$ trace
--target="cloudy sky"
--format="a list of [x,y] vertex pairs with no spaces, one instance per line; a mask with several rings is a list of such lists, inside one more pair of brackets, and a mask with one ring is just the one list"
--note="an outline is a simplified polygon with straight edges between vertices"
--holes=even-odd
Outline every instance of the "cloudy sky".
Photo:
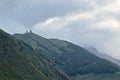
[[120,0],[0,0],[0,28],[10,33],[10,34],[19,33],[23,33],[30,28],[33,32],[45,37],[50,38],[56,38],[70,41],[81,46],[86,47],[91,46],[96,48],[100,51],[108,54],[116,58],[120,59],[120,10]]

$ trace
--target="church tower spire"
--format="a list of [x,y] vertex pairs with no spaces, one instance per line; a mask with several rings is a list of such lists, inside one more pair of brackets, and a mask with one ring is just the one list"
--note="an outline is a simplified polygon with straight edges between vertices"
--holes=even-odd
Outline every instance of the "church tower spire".
[[32,33],[32,31],[31,29],[29,33]]
[[27,29],[26,32],[27,33],[29,33]]

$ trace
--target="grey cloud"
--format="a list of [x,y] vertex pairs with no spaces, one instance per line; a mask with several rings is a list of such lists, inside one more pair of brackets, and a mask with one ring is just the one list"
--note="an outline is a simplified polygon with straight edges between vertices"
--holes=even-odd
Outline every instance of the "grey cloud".
[[24,25],[28,27],[30,27],[36,23],[41,22],[49,18],[56,16],[62,16],[75,11],[80,10],[88,10],[92,9],[92,6],[88,3],[83,0],[65,0],[67,1],[63,0],[49,0],[51,1],[45,0],[11,0],[13,1],[7,0],[0,0],[0,18],[3,19],[3,18],[7,20],[8,18],[14,21],[14,22],[17,21],[15,22],[20,22]]
[[[107,20],[111,19],[116,20],[116,18],[111,14],[104,12],[106,13],[102,12],[99,12],[95,14],[94,13],[95,17],[85,19],[81,19],[76,21],[71,22],[63,27],[65,28],[63,29],[62,29],[56,32],[52,32],[46,29],[40,30],[37,32],[36,30],[35,32],[43,36],[51,38],[57,38],[67,40],[71,42],[73,42],[80,45],[81,46],[85,47],[92,46],[96,48],[100,51],[108,54],[114,57],[119,59],[120,57],[119,52],[120,54],[119,46],[120,48],[119,44],[120,44],[119,40],[120,40],[119,36],[120,32],[119,33],[120,29],[119,31],[120,28],[117,28],[113,26],[117,24],[116,23],[108,26],[105,25],[101,26],[97,25],[93,26],[95,24],[102,21],[104,22],[104,20],[109,19]],[[48,33],[50,34],[46,34],[46,32]],[[109,22],[108,23],[109,25]],[[116,30],[117,29],[119,30]],[[114,53],[115,52],[117,53]]]
[[[45,21],[49,18],[56,17],[63,17],[64,19],[64,16],[73,13],[71,12],[76,12],[80,10],[82,11],[80,12],[89,11],[94,11],[95,7],[94,5],[89,2],[92,1],[96,1],[96,5],[100,6],[101,5],[106,5],[111,3],[115,0],[0,0],[0,27],[5,30],[11,33],[18,32],[25,32],[25,30],[31,28],[32,26],[33,28],[35,24],[44,22]],[[50,30],[40,30],[38,31],[34,30],[34,32],[40,35],[51,38],[57,38],[67,40],[80,45],[81,46],[92,46],[97,48],[101,51],[105,51],[107,53],[115,57],[118,56],[117,58],[120,57],[119,54],[119,48],[120,46],[116,44],[120,44],[119,41],[120,40],[119,37],[120,32],[115,32],[111,29],[106,28],[100,29],[96,29],[97,26],[93,26],[90,24],[94,24],[101,21],[105,21],[103,20],[110,17],[108,16],[111,16],[118,20],[120,19],[118,16],[120,15],[115,12],[113,13],[107,12],[100,12],[96,14],[94,18],[78,20],[74,22],[74,21],[64,26],[64,28],[58,31],[54,32],[55,31],[51,32]],[[116,53],[114,54],[113,52],[115,51]],[[49,27],[49,26],[50,25],[46,26]]]
[[95,0],[97,4],[102,5],[106,5],[110,3],[114,2],[114,0]]

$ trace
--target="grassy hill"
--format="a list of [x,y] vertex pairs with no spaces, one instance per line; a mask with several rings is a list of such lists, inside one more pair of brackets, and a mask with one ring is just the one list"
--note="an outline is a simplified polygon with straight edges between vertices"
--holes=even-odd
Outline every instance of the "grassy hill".
[[17,39],[8,34],[0,29],[0,80],[69,80],[68,76],[60,69],[57,67],[55,63],[51,60],[50,60],[43,55],[41,54],[43,53],[39,51],[39,54],[32,49],[34,48],[32,48],[28,45],[24,43],[24,42]]
[[62,69],[70,76],[77,76],[75,75],[79,74],[81,75],[90,73],[101,74],[105,74],[109,73],[111,74],[119,71],[119,69],[115,64],[104,59],[98,57],[92,54],[92,53],[85,49],[72,43],[66,41],[54,39],[47,39],[37,35],[33,33],[27,33],[23,34],[16,34],[13,36],[23,41],[27,44],[31,46],[36,52],[42,51],[44,55],[45,55],[51,59]]

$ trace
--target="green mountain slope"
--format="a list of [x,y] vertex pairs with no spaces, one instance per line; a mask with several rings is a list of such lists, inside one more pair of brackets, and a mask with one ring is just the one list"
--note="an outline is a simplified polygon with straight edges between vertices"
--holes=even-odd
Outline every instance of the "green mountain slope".
[[41,51],[51,59],[55,61],[56,64],[60,67],[70,76],[74,76],[78,74],[83,74],[94,73],[98,74],[107,73],[114,73],[118,71],[119,71],[118,67],[114,64],[106,60],[100,58],[94,55],[90,52],[89,51],[69,42],[55,39],[47,39],[37,35],[33,33],[26,33],[24,34],[15,34],[14,36],[19,39],[23,41],[35,49],[37,53],[38,52]]
[[10,35],[1,30],[0,31],[0,80],[69,80],[68,76],[61,70],[55,65],[55,63],[44,56],[43,57],[42,52],[39,52],[39,54],[33,50],[34,49],[28,46],[28,45],[23,42],[19,40],[18,40]]

